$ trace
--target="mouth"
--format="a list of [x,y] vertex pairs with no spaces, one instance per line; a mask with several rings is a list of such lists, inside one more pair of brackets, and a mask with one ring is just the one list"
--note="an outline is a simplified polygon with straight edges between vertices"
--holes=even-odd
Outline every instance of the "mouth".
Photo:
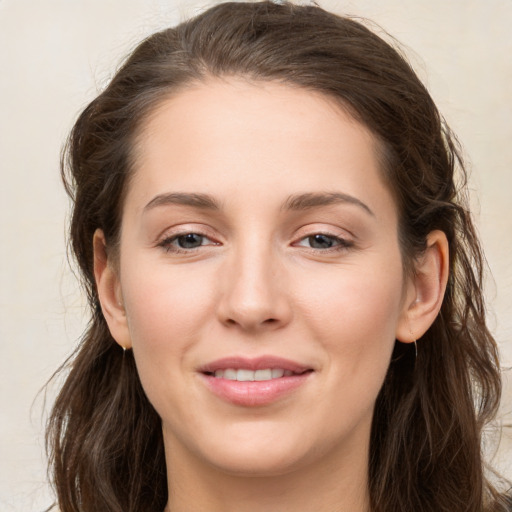
[[200,375],[208,390],[221,399],[235,405],[247,407],[264,406],[278,401],[294,392],[310,381],[309,377],[314,373],[315,369],[293,361],[271,356],[266,356],[254,359],[235,357],[221,359],[210,363],[200,368]]
[[283,378],[284,377],[290,377],[304,374],[305,373],[314,371],[310,369],[299,372],[294,372],[290,370],[281,368],[270,368],[257,370],[228,368],[229,369],[219,369],[214,372],[205,372],[205,374],[218,378],[242,382],[252,382],[256,381],[260,382]]

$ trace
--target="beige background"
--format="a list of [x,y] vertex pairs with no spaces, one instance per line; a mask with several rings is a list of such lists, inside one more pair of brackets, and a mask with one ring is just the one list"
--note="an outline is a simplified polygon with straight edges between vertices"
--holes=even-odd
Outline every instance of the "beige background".
[[[76,283],[66,264],[64,238],[67,201],[59,181],[58,164],[60,147],[78,111],[104,86],[120,57],[148,32],[174,23],[214,2],[138,0],[0,0],[0,409],[0,511],[41,511],[50,501],[46,481],[43,452],[44,395],[35,395],[71,349],[83,328],[83,303]],[[322,6],[340,13],[355,14],[373,19],[403,43],[421,77],[426,81],[438,105],[462,141],[473,168],[472,186],[478,223],[494,278],[488,284],[490,323],[500,343],[504,364],[512,367],[512,218],[511,209],[512,179],[512,0],[379,0],[339,1],[319,0]],[[505,437],[495,463],[512,478],[512,441]],[[512,380],[509,376],[501,420],[512,423]]]

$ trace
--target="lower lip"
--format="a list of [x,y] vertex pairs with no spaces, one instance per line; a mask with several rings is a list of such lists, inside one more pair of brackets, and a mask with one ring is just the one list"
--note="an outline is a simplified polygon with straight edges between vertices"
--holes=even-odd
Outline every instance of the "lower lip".
[[263,381],[240,381],[217,378],[212,375],[202,374],[201,375],[208,388],[216,395],[222,399],[235,405],[250,407],[263,406],[275,402],[289,394],[304,384],[310,377],[313,372],[306,372],[302,374],[284,377]]

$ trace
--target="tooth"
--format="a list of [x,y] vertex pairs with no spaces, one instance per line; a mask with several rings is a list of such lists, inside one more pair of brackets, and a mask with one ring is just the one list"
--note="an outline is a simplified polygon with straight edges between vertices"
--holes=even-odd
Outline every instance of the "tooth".
[[237,372],[236,380],[241,381],[254,381],[254,371],[250,370],[242,369],[238,369]]
[[255,371],[254,378],[255,381],[261,381],[270,380],[272,377],[272,371],[269,369],[265,369],[263,370],[259,370]]
[[225,369],[224,372],[224,379],[233,380],[237,380],[237,370],[231,369]]
[[214,375],[217,378],[223,378],[229,380],[248,381],[246,382],[257,381],[264,381],[293,375],[292,370],[284,370],[279,368],[267,369],[262,369],[254,371],[246,369],[221,369],[215,370]]

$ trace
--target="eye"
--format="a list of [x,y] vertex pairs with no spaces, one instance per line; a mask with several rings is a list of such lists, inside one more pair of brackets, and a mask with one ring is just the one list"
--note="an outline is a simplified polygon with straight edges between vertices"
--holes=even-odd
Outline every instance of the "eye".
[[296,245],[304,247],[307,247],[318,250],[341,249],[347,248],[352,246],[352,243],[346,240],[339,237],[322,233],[315,233],[317,234],[310,235],[300,240]]
[[175,237],[173,241],[181,248],[185,249],[189,249],[198,247],[202,245],[205,240],[209,240],[205,236],[195,233],[189,233]]
[[191,232],[187,233],[181,233],[164,239],[159,245],[169,252],[184,252],[188,250],[192,250],[207,245],[218,245],[206,236],[198,233]]

